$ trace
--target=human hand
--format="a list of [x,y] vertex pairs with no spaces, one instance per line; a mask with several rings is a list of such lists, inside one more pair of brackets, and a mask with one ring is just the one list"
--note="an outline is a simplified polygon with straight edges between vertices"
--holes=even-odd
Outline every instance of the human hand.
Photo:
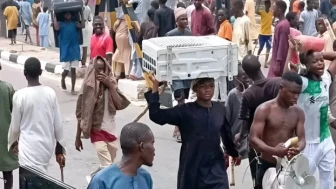
[[101,73],[100,72],[97,76],[98,81],[102,82],[105,85],[109,88],[116,88],[117,86],[117,85],[116,81],[109,77],[105,74]]
[[82,149],[83,151],[83,146],[82,142],[80,138],[76,138],[75,142],[75,146],[76,150],[80,152]]
[[279,143],[274,149],[274,155],[278,157],[282,158],[287,155],[288,151],[288,147],[287,149],[284,145],[284,143]]
[[232,158],[232,162],[231,163],[236,166],[239,166],[241,163],[241,158],[239,155],[238,157],[234,157]]
[[14,155],[18,156],[19,151],[18,148],[18,141],[17,141],[13,143],[10,149],[11,149],[11,151]]
[[65,156],[63,154],[60,154],[56,155],[56,160],[59,165],[61,168],[65,167]]
[[289,148],[287,154],[288,159],[290,159],[299,154],[300,152],[301,151],[297,148]]
[[277,61],[277,62],[274,68],[274,74],[276,77],[280,77],[281,75],[281,69],[280,62]]

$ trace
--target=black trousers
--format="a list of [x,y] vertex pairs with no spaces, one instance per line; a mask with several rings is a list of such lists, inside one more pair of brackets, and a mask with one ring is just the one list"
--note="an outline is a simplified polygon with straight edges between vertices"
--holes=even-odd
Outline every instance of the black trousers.
[[262,189],[262,185],[263,175],[264,177],[266,170],[267,172],[267,169],[271,168],[276,167],[276,164],[268,162],[260,158],[259,159],[260,164],[258,164],[258,167],[256,176],[256,180],[254,189]]
[[249,148],[249,151],[248,156],[249,162],[251,162],[250,166],[250,170],[253,182],[254,186],[255,185],[256,177],[256,175],[258,167],[258,162],[255,158],[257,157],[257,155],[254,150],[253,148]]

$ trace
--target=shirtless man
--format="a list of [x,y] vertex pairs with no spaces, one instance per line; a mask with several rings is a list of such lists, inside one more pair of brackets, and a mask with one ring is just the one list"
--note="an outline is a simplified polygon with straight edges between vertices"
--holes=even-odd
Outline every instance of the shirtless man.
[[[255,189],[262,189],[262,179],[267,169],[276,166],[276,161],[273,156],[283,157],[287,155],[290,158],[301,152],[305,146],[305,141],[304,124],[305,118],[303,110],[296,106],[297,101],[302,88],[302,78],[296,73],[288,73],[283,74],[278,94],[276,98],[262,104],[257,108],[251,128],[250,133],[250,143],[252,147],[262,154],[259,159],[260,164],[257,172]],[[285,148],[283,145],[286,141],[294,136],[295,133],[298,137],[299,141],[296,148]]]

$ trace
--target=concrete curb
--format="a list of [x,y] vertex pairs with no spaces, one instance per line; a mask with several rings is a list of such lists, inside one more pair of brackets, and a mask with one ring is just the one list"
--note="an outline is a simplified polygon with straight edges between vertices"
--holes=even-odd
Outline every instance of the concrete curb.
[[[24,64],[25,62],[29,57],[22,55],[21,55],[17,53],[13,53],[8,51],[0,50],[0,58],[6,60],[7,60],[15,64],[25,65]],[[48,72],[56,74],[60,74],[63,72],[62,65],[59,63],[51,63],[46,61],[40,60],[42,70],[44,70]]]

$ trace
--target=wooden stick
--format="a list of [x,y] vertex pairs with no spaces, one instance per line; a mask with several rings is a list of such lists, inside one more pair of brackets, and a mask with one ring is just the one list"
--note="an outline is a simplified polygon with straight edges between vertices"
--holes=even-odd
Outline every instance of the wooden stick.
[[60,167],[61,173],[61,181],[64,182],[64,176],[63,167]]
[[[148,104],[143,111],[139,114],[133,122],[137,122],[145,115],[148,110],[149,106],[148,108]],[[167,85],[163,85],[160,90],[159,93],[160,96],[165,90]]]
[[234,167],[235,166],[232,160],[231,162],[231,170],[230,168],[231,172],[231,177],[230,186],[235,186],[235,182]]

